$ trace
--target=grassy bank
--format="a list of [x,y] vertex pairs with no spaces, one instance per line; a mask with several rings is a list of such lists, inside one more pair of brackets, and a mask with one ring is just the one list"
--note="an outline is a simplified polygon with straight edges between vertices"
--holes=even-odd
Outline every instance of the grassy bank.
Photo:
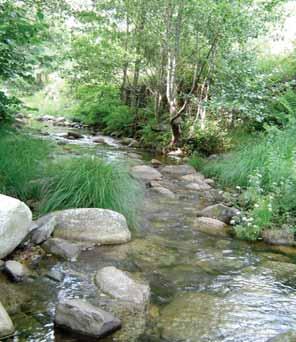
[[54,153],[56,146],[43,140],[33,138],[27,135],[17,133],[11,130],[1,129],[0,136],[0,193],[18,198],[30,205],[36,216],[56,210],[71,208],[95,207],[115,210],[125,215],[131,226],[135,223],[137,205],[141,191],[136,181],[131,178],[126,169],[114,163],[106,163],[98,158],[80,157],[73,159],[64,158],[57,160],[52,157]]
[[274,127],[270,129],[264,134],[259,134],[248,139],[246,144],[240,143],[230,152],[219,157],[215,160],[209,161],[196,156],[191,159],[191,164],[198,168],[208,176],[216,179],[221,186],[230,189],[236,189],[236,193],[239,194],[236,204],[242,206],[244,210],[244,214],[243,221],[235,227],[237,235],[242,238],[254,240],[259,237],[263,229],[286,227],[295,231],[296,223],[295,217],[296,211],[296,160],[295,158],[296,146],[295,134],[296,130],[295,124],[288,127],[280,130]]

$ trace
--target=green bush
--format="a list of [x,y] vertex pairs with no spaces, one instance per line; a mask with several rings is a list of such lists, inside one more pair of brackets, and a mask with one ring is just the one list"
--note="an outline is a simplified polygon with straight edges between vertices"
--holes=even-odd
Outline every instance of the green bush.
[[60,163],[53,165],[50,171],[50,179],[43,188],[44,194],[40,207],[40,212],[44,214],[52,211],[73,208],[86,208],[93,207],[111,209],[121,213],[127,218],[130,224],[135,223],[136,203],[139,203],[139,199],[141,192],[138,184],[128,173],[124,168],[112,163],[107,163],[97,158],[83,157],[78,158],[64,161],[62,169]]
[[79,104],[77,108],[77,114],[86,122],[90,124],[96,124],[103,128],[106,133],[118,133],[118,135],[123,135],[130,136],[132,133],[132,126],[134,118],[128,106],[122,104],[120,98],[119,93],[117,88],[112,86],[104,86],[100,85],[98,86],[83,86],[77,89],[76,96],[79,101]]
[[0,124],[3,122],[12,120],[13,116],[21,107],[21,101],[15,97],[9,97],[2,91],[0,91]]
[[206,127],[203,129],[197,127],[194,132],[193,136],[190,140],[190,148],[194,151],[196,151],[207,156],[209,155],[223,152],[229,149],[230,145],[230,139],[226,130],[220,127],[216,121],[208,121]]

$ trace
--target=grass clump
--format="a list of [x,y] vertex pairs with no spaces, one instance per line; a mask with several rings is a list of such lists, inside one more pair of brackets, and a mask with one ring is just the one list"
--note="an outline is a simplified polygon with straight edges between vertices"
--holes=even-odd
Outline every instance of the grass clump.
[[97,158],[85,157],[81,157],[76,159],[63,161],[62,169],[60,163],[53,166],[50,172],[53,174],[43,190],[45,194],[41,203],[40,210],[41,213],[46,213],[57,210],[73,208],[89,208],[94,207],[114,210],[121,213],[126,217],[130,224],[135,224],[136,204],[139,200],[140,191],[138,183],[130,176],[125,168],[111,163],[107,163]]
[[40,183],[39,181],[44,177],[46,167],[45,162],[48,158],[51,148],[47,142],[28,136],[24,134],[20,134],[15,131],[2,127],[0,130],[0,192],[10,196],[15,197],[23,201],[34,199],[38,199],[41,194]]
[[114,163],[108,163],[96,157],[78,157],[74,159],[64,158],[55,159],[49,157],[54,151],[54,146],[48,142],[28,135],[18,133],[15,131],[2,128],[0,132],[0,193],[20,199],[29,205],[33,210],[35,217],[52,211],[73,208],[99,208],[110,209],[122,213],[127,219],[130,226],[134,226],[136,222],[137,203],[140,201],[141,191],[139,184],[131,177],[126,169]]

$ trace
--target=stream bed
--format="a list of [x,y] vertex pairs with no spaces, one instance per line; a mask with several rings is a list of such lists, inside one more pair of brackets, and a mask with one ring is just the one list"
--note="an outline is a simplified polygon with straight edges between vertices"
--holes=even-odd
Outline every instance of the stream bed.
[[[249,243],[229,238],[210,236],[198,231],[193,224],[197,211],[214,202],[213,198],[202,192],[187,190],[183,181],[172,175],[163,175],[162,185],[175,193],[175,198],[168,198],[148,188],[144,190],[144,197],[138,212],[138,227],[130,243],[116,246],[104,246],[83,252],[76,262],[61,261],[45,255],[38,267],[41,274],[30,282],[8,285],[4,277],[0,275],[0,292],[1,302],[10,290],[14,295],[15,303],[9,303],[11,309],[15,306],[15,312],[11,316],[18,332],[10,341],[19,342],[68,342],[91,341],[54,328],[53,315],[57,300],[65,298],[84,298],[95,304],[100,297],[100,306],[105,300],[93,282],[94,274],[99,268],[112,265],[124,270],[138,274],[150,284],[152,294],[150,307],[146,318],[127,309],[123,326],[121,330],[99,341],[146,342],[267,342],[279,334],[292,330],[296,331],[296,254],[285,254],[277,248],[260,243]],[[153,156],[146,152],[122,146],[111,138],[108,145],[92,143],[90,137],[86,136],[81,140],[77,140],[61,146],[62,154],[72,158],[78,155],[88,154],[133,165],[146,164]],[[56,282],[41,275],[51,270],[62,272],[65,276],[62,282]],[[49,139],[62,140],[60,134],[65,128],[53,128]],[[105,305],[107,311],[109,305],[107,299]],[[175,159],[167,162],[176,163]]]

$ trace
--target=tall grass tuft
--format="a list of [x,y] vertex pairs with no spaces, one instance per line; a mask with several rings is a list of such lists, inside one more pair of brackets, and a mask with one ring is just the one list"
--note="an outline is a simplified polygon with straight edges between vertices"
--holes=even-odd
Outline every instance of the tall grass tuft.
[[62,165],[60,163],[55,165],[50,171],[51,175],[50,180],[44,188],[44,196],[39,210],[42,214],[57,210],[73,208],[88,208],[93,207],[111,209],[121,213],[126,217],[130,225],[135,225],[136,210],[141,191],[137,182],[130,176],[125,168],[111,163],[107,163],[97,158],[83,157],[72,160],[65,160]]
[[24,201],[37,198],[41,195],[40,192],[39,180],[44,177],[46,167],[46,163],[51,149],[48,143],[39,139],[36,139],[24,134],[17,133],[16,131],[2,127],[0,130],[0,192],[20,199]]
[[103,161],[98,158],[80,157],[73,159],[57,159],[49,158],[54,151],[54,147],[48,142],[11,130],[0,128],[0,193],[20,199],[33,207],[35,216],[58,210],[73,208],[87,208],[94,207],[114,210],[123,214],[127,219],[131,227],[136,224],[136,204],[140,202],[141,192],[140,185],[131,177],[126,169],[116,164]]
[[260,172],[262,176],[262,184],[264,189],[268,191],[272,189],[274,183],[278,183],[284,179],[290,178],[294,173],[295,151],[296,147],[295,132],[295,128],[291,128],[284,130],[279,130],[275,128],[269,131],[269,133],[263,136],[255,142],[249,143],[215,161],[209,162],[203,166],[203,170],[207,175],[217,177],[222,185],[227,186],[240,186],[244,187],[248,186],[250,176],[256,172]]

